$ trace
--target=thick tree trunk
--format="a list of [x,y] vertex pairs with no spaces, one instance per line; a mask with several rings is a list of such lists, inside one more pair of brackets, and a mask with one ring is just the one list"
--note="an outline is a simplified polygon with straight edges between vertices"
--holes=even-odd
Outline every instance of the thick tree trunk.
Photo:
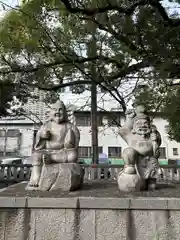
[[98,130],[97,107],[97,88],[96,83],[93,82],[91,88],[91,122],[92,140],[92,162],[94,163],[98,163],[99,154],[98,151]]
[[[92,141],[92,162],[94,163],[98,163],[99,156],[98,147],[98,125],[97,106],[97,87],[96,83],[97,79],[97,69],[95,64],[93,63],[92,62],[91,69],[92,84],[91,87],[91,123]],[[90,56],[96,56],[96,50],[97,52],[96,45],[96,41],[97,43],[95,36],[96,31],[96,27],[94,26],[92,26],[92,38],[90,42],[89,49],[90,47],[89,52]]]

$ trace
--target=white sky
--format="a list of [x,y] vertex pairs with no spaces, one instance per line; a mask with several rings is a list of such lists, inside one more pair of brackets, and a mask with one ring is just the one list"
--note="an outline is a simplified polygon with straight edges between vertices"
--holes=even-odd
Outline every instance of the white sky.
[[[0,17],[3,17],[6,12],[7,11],[3,9],[2,4],[3,3],[4,3],[13,7],[17,5],[22,1],[20,0],[1,0],[0,3]],[[6,5],[5,8],[7,8]]]

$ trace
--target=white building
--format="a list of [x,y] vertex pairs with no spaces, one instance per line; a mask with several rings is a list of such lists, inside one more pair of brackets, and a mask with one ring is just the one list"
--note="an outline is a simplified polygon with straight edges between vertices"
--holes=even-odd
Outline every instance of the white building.
[[1,118],[0,121],[0,156],[11,156],[15,155],[26,156],[31,156],[34,138],[35,129],[38,127],[32,122],[24,117],[20,117],[18,118]]
[[[24,156],[29,156],[32,154],[33,146],[35,138],[35,133],[38,127],[31,121],[24,118],[16,119],[10,119],[6,118],[0,120],[0,154],[12,155],[16,153],[16,154]],[[111,159],[115,161],[120,160],[123,149],[127,147],[127,145],[123,139],[118,135],[118,129],[117,122],[122,126],[124,122],[124,117],[122,111],[116,112],[99,112],[99,131],[98,136],[99,142],[99,152],[104,153]],[[91,130],[90,111],[75,111],[74,114],[77,125],[80,131],[81,136],[79,148],[79,157],[85,159],[91,159]],[[180,159],[180,143],[173,141],[169,141],[166,131],[167,121],[158,116],[154,117],[154,123],[157,127],[162,137],[162,144],[160,150],[161,154],[160,158],[163,159],[169,158],[170,159]]]
[[[123,113],[118,103],[108,95],[100,94],[97,95],[98,101],[98,109],[107,110],[98,112],[99,124],[99,131],[98,135],[99,141],[99,149],[100,153],[104,153],[111,159],[121,159],[122,150],[127,147],[127,146],[123,139],[118,135],[118,128],[117,123],[123,126],[124,118]],[[24,117],[19,118],[12,118],[0,119],[0,155],[12,155],[15,153],[24,156],[29,156],[32,154],[33,146],[35,139],[35,134],[38,128],[37,124],[30,120]],[[90,159],[91,157],[91,135],[90,102],[90,94],[88,91],[80,95],[65,92],[61,93],[60,97],[64,102],[74,113],[76,123],[80,131],[81,136],[79,148],[79,158]],[[162,136],[161,154],[160,159],[180,159],[180,144],[174,141],[170,141],[167,136],[166,129],[168,122],[156,114],[154,117],[154,122]],[[43,102],[43,94],[40,90],[39,95],[39,99],[38,103],[30,102],[25,106],[28,113],[33,112],[39,116],[42,120],[47,108]],[[113,122],[115,118],[115,124]]]
[[[127,145],[123,139],[118,135],[118,131],[117,122],[123,125],[125,119],[122,112],[110,112],[106,113],[101,111],[100,115],[99,126],[99,144],[100,152],[107,154],[109,158],[114,159],[120,159],[123,149],[127,147]],[[164,119],[158,116],[154,116],[154,123],[161,134],[162,140],[162,144],[160,150],[160,159],[180,159],[180,143],[173,141],[169,141],[167,133],[167,128],[168,122]],[[91,135],[90,116],[90,112],[75,112],[76,118],[76,123],[80,130],[81,135],[80,146],[80,156],[85,158],[86,157],[90,158],[91,150]],[[116,121],[116,123],[113,123],[114,118]]]

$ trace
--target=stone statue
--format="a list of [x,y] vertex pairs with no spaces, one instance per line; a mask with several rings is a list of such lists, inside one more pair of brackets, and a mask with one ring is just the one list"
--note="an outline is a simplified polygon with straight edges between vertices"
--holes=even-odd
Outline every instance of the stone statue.
[[[51,190],[59,188],[67,189],[72,190],[75,188],[79,187],[79,181],[83,182],[82,181],[81,171],[78,162],[78,147],[80,139],[80,134],[78,128],[74,125],[69,122],[67,115],[66,107],[62,101],[58,101],[51,106],[51,110],[48,117],[46,114],[46,120],[37,133],[35,146],[34,148],[35,150],[32,156],[33,167],[31,176],[30,181],[27,187],[28,190]],[[67,181],[68,176],[70,180]],[[75,181],[74,183],[71,181]]]
[[120,172],[118,176],[118,181],[119,189],[123,191],[131,191],[152,189],[156,189],[156,180],[158,176],[158,172],[159,166],[158,162],[159,154],[159,147],[161,144],[161,138],[160,134],[157,130],[156,126],[151,124],[151,121],[144,107],[142,106],[137,106],[135,110],[128,111],[126,121],[124,125],[119,132],[120,136],[125,140],[129,147],[125,149],[123,153],[123,157],[125,164],[123,171]]

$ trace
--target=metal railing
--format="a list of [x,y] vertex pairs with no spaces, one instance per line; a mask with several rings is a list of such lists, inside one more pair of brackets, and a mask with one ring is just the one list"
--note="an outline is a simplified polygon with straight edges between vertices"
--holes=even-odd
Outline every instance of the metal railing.
[[[98,179],[101,180],[105,179],[106,180],[116,180],[117,174],[122,170],[124,166],[123,165],[91,164],[81,164],[81,168],[83,169],[84,173],[84,179],[85,181]],[[33,165],[27,164],[16,165],[12,164],[2,164],[4,165],[0,165],[0,182],[10,182],[14,183],[23,181],[27,181],[31,178],[30,177],[32,166]],[[159,176],[159,180],[168,181],[180,181],[180,165],[168,165],[166,166],[161,166],[162,172],[163,174]]]
[[16,164],[18,165],[12,164],[3,164],[1,165],[0,166],[0,182],[10,182],[14,183],[24,181],[28,181],[30,178],[31,171],[32,167],[32,165],[28,164]]

